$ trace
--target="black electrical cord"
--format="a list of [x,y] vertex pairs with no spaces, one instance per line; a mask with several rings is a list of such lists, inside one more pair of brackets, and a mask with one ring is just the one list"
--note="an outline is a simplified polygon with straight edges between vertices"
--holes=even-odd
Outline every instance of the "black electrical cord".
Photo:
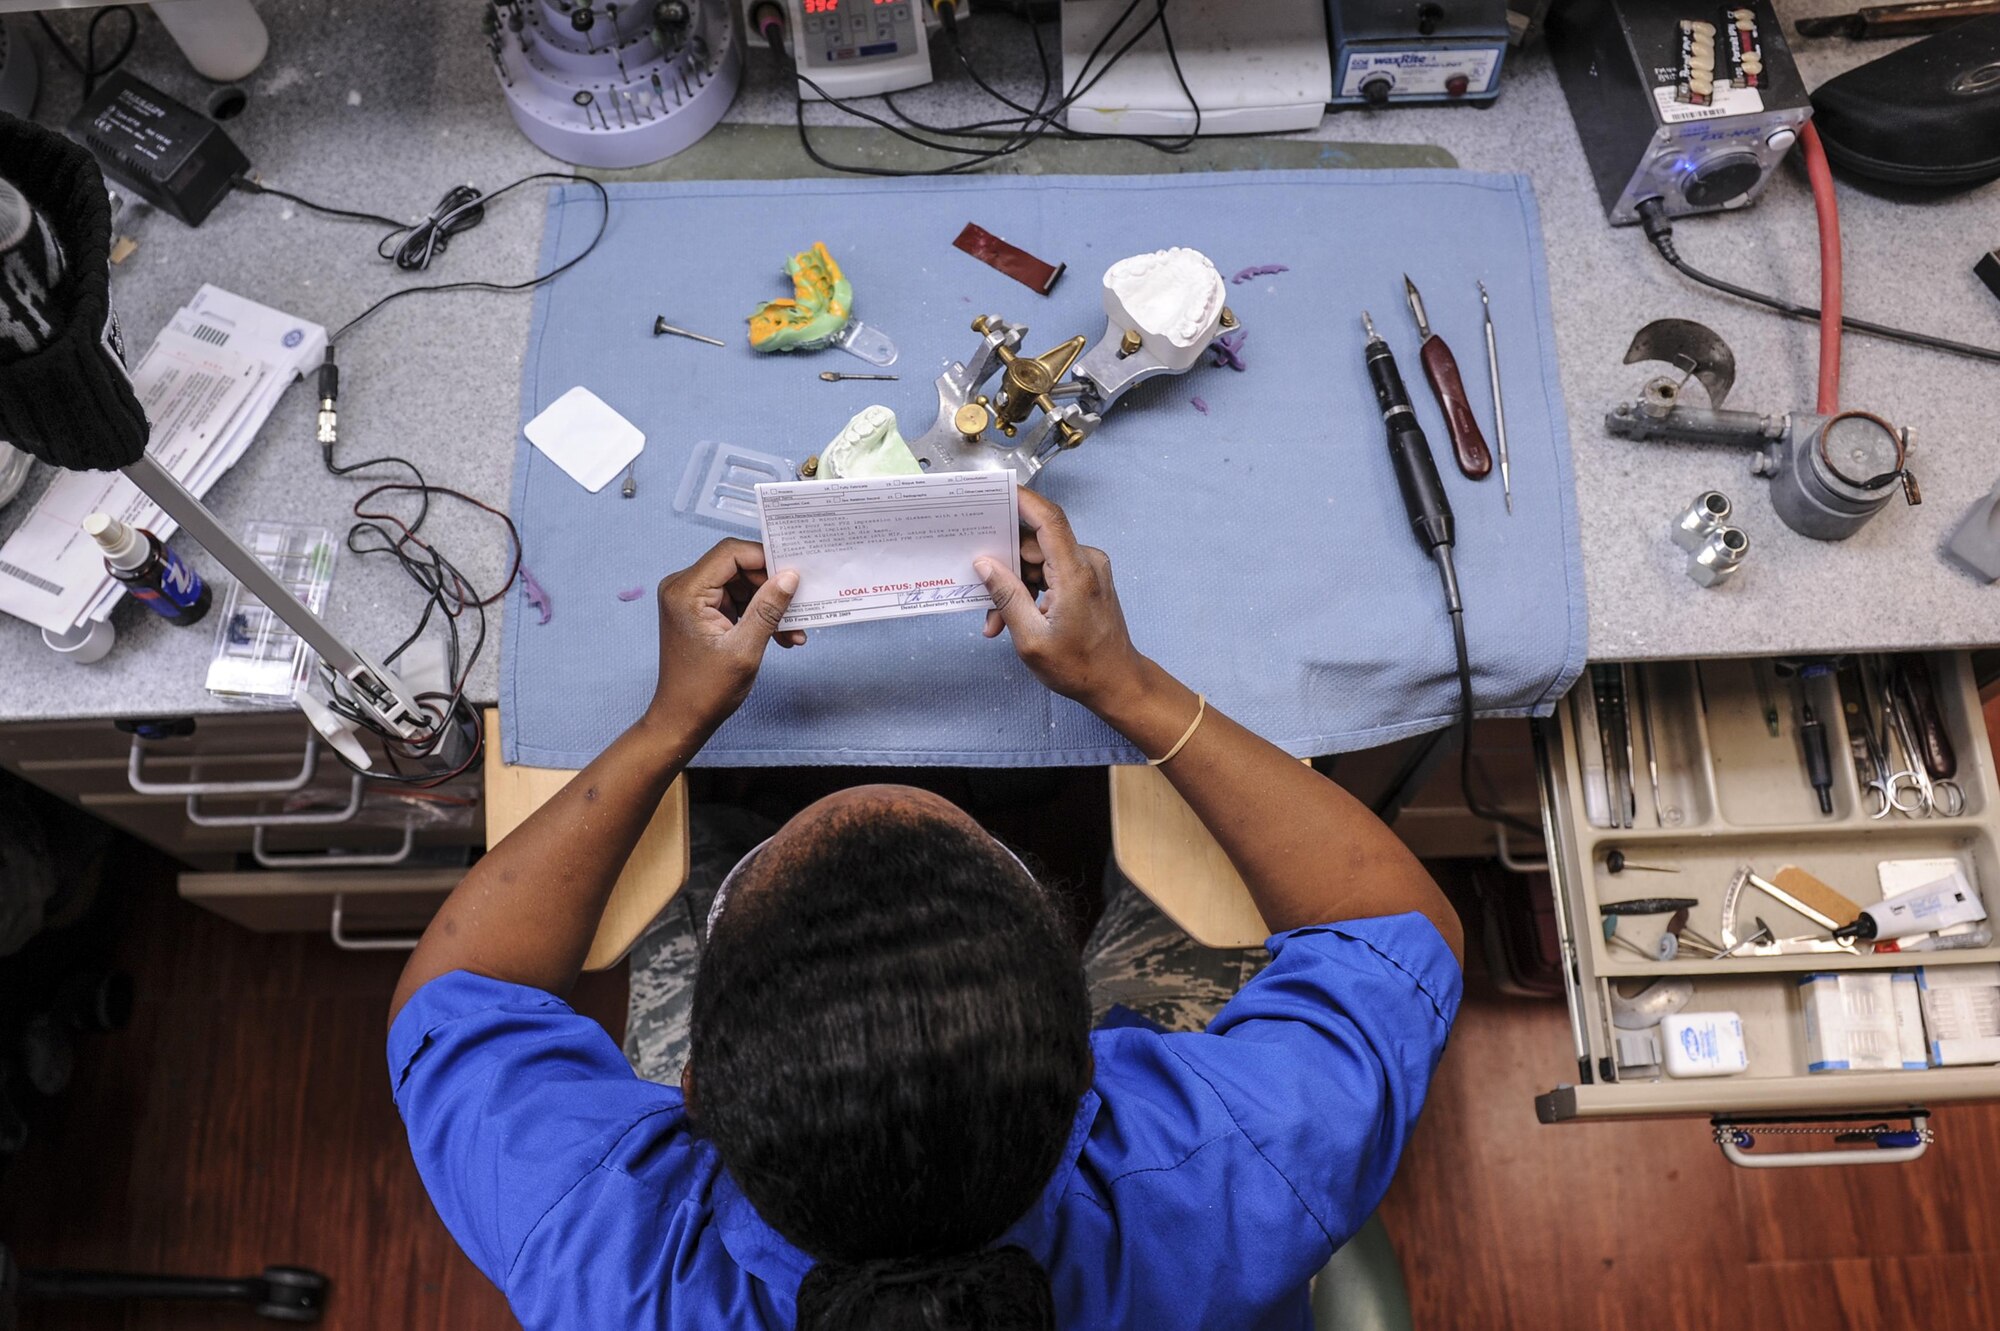
[[[1673,227],[1658,199],[1646,199],[1637,206],[1642,229],[1653,246],[1671,266],[1698,283],[1774,311],[1786,317],[1807,322],[1818,322],[1822,314],[1818,308],[1777,298],[1716,278],[1694,267],[1680,256],[1672,237]],[[1979,360],[2000,364],[2000,350],[1962,343],[1928,334],[1895,328],[1844,315],[1840,325],[1847,330]]]
[[[914,127],[944,138],[999,139],[997,147],[979,148],[924,138],[886,119],[828,92],[800,70],[786,49],[781,18],[752,19],[776,55],[795,76],[795,122],[802,148],[810,159],[827,170],[887,178],[952,174],[971,170],[1017,152],[1052,133],[1064,138],[1101,138],[1139,143],[1166,152],[1184,152],[1199,136],[1202,112],[1185,78],[1166,18],[1167,0],[1152,0],[1155,9],[1094,73],[1090,71],[1112,39],[1145,0],[1129,0],[1125,8],[1107,28],[1081,66],[1075,84],[1051,107],[1046,99],[1052,88],[1047,57],[1038,28],[1034,33],[1044,72],[1044,92],[1033,109],[1025,108],[991,87],[959,52],[972,80],[992,97],[1021,114],[959,127],[923,126],[908,120],[886,95],[883,100],[888,109]],[[1099,135],[1080,133],[1057,125],[1055,119],[1086,93],[1155,26],[1159,27],[1170,64],[1195,116],[1191,133],[1177,138],[1135,135]],[[838,111],[885,129],[911,143],[961,159],[935,167],[910,170],[871,167],[829,160],[813,144],[805,118],[805,89]],[[940,9],[941,21],[956,49],[956,20]],[[978,131],[1013,125],[1005,134],[983,134]]]
[[[345,538],[348,549],[358,556],[389,555],[424,594],[424,608],[412,632],[382,659],[385,666],[393,665],[439,619],[445,631],[447,690],[418,693],[415,700],[434,720],[430,737],[412,743],[384,731],[374,717],[350,698],[345,681],[326,669],[329,710],[383,738],[395,773],[363,772],[374,781],[427,788],[444,783],[470,769],[482,753],[483,731],[476,712],[464,698],[464,690],[485,645],[488,631],[486,609],[508,593],[518,577],[523,552],[518,529],[507,514],[456,489],[429,484],[413,462],[390,454],[350,464],[336,463],[332,444],[323,447],[322,461],[329,474],[344,477],[378,466],[397,466],[407,471],[413,480],[379,482],[356,499],[351,507],[357,519]],[[456,499],[500,519],[513,551],[506,578],[494,593],[482,594],[467,575],[420,535],[435,497]],[[467,749],[461,763],[443,772],[403,773],[397,759],[425,760],[436,754],[453,736],[454,727]],[[408,521],[384,508],[365,507],[379,496],[414,494],[418,501],[416,516]],[[477,627],[469,650],[464,646],[459,620],[469,614]]]
[[[85,31],[85,52],[80,60],[42,12],[35,13],[36,20],[63,60],[81,77],[83,94],[86,99],[93,93],[98,79],[118,68],[130,54],[136,42],[138,27],[136,13],[129,5],[114,5],[100,9],[91,16]],[[96,62],[96,47],[99,25],[113,14],[122,14],[127,24],[124,40],[106,63],[100,66]]]
[[1451,547],[1443,543],[1432,550],[1445,586],[1448,612],[1452,627],[1459,694],[1459,780],[1462,798],[1473,816],[1531,835],[1542,836],[1543,830],[1540,825],[1486,804],[1474,791],[1472,764],[1472,729],[1474,718],[1474,702],[1471,671],[1463,608],[1458,592]]
[[[412,461],[393,454],[345,464],[336,461],[335,404],[338,392],[337,346],[361,323],[393,300],[424,292],[466,291],[513,292],[542,287],[593,253],[608,226],[610,197],[600,182],[570,173],[542,172],[523,177],[486,196],[468,184],[449,191],[424,221],[412,227],[377,214],[330,207],[243,178],[234,183],[248,192],[273,194],[329,216],[381,223],[393,229],[378,243],[377,253],[406,269],[426,267],[454,236],[480,223],[490,202],[537,180],[587,184],[596,192],[601,208],[596,230],[578,254],[529,279],[515,283],[466,281],[402,287],[374,301],[331,334],[318,378],[323,465],[330,475],[345,477],[383,466],[401,468],[410,478],[380,481],[355,500],[346,545],[357,556],[390,556],[424,595],[423,609],[411,633],[382,659],[391,666],[437,622],[445,634],[447,688],[419,693],[414,699],[432,720],[429,734],[413,742],[390,732],[353,697],[350,684],[323,665],[330,711],[383,739],[393,772],[362,771],[371,781],[425,788],[444,783],[472,768],[483,750],[483,727],[463,693],[488,638],[486,610],[511,591],[521,573],[522,545],[517,527],[506,513],[453,488],[431,484]],[[498,590],[483,594],[468,575],[421,535],[436,498],[457,500],[496,517],[505,528],[513,552],[506,576]],[[447,771],[405,773],[398,759],[429,760],[455,739],[464,742],[466,757]],[[368,507],[378,497],[415,496],[415,514],[407,520],[385,507]],[[459,622],[468,617],[473,625],[469,646]],[[392,256],[389,245],[398,236],[404,237]]]
[[287,191],[264,184],[248,177],[239,176],[232,179],[231,186],[245,193],[264,194],[283,199],[312,211],[337,218],[369,222],[392,228],[392,233],[399,233],[409,229],[408,225],[388,217],[363,211],[355,211],[324,205]]
[[[1034,108],[1025,108],[992,86],[971,63],[960,42],[955,21],[943,24],[946,37],[971,80],[992,98],[1022,114],[950,127],[939,126],[917,121],[896,104],[892,94],[883,95],[884,104],[903,122],[929,133],[969,139],[990,139],[1003,137],[991,131],[998,127],[1041,121],[1030,140],[1050,135],[1068,141],[1126,141],[1167,153],[1185,152],[1199,136],[1203,112],[1185,79],[1164,13],[1165,0],[1156,0],[1156,14],[1124,43],[1102,69],[1084,79],[1110,38],[1137,7],[1138,0],[1133,0],[1087,57],[1079,71],[1078,82],[1055,108],[1044,111],[1053,78],[1047,51],[1038,26],[1030,24],[1043,86]],[[1157,22],[1172,68],[1195,117],[1190,133],[1178,138],[1083,131],[1055,123],[1054,118],[1105,76],[1113,65]]]
[[403,287],[384,295],[340,327],[329,339],[329,349],[355,327],[391,302],[416,294],[467,291],[510,293],[534,289],[554,280],[587,258],[599,244],[608,226],[610,199],[605,187],[595,179],[566,172],[542,172],[521,178],[487,195],[476,198],[440,215],[434,213],[430,224],[446,233],[465,215],[476,209],[481,210],[487,205],[519,187],[540,180],[550,180],[587,185],[598,194],[601,210],[596,230],[581,250],[569,259],[532,278],[517,283],[498,283],[483,281],[463,281]]
[[[425,219],[414,227],[400,227],[378,243],[377,256],[392,260],[405,271],[425,271],[433,259],[445,252],[451,237],[478,226],[485,216],[483,196],[475,187],[467,184],[455,187],[444,196]],[[390,241],[403,232],[408,233],[392,254],[389,249]]]

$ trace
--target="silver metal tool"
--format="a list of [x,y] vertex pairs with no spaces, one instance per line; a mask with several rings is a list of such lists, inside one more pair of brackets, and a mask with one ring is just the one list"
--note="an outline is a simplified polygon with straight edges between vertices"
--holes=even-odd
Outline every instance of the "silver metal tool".
[[1675,521],[1671,534],[1676,545],[1690,553],[1697,551],[1713,531],[1727,523],[1734,508],[1727,496],[1718,491],[1709,490],[1700,493]]
[[183,533],[201,545],[319,655],[322,668],[345,681],[354,704],[368,711],[383,728],[409,742],[429,740],[445,722],[434,707],[426,707],[394,672],[341,639],[242,544],[149,452],[123,469],[124,475],[174,519]]
[[611,28],[611,42],[618,65],[621,81],[629,83],[630,77],[623,62],[622,39],[618,30],[618,16],[619,6],[615,3],[607,3],[605,7]]
[[1740,529],[1726,525],[1715,528],[1690,556],[1686,568],[1687,575],[1701,587],[1712,588],[1728,580],[1738,571],[1749,549],[1749,538]]
[[655,337],[665,334],[669,334],[719,347],[725,347],[726,343],[721,340],[681,328],[667,323],[663,316],[657,316],[652,330]]
[[[1652,799],[1657,826],[1668,827],[1662,800],[1657,747],[1650,691],[1643,664],[1633,667],[1633,675],[1636,701],[1640,714],[1642,732],[1647,754]],[[1681,820],[1676,809],[1676,824]]]
[[1496,453],[1503,489],[1503,495],[1506,511],[1510,516],[1513,511],[1511,493],[1511,474],[1495,331],[1490,312],[1490,298],[1482,280],[1477,283],[1481,297],[1485,338],[1488,352],[1491,389],[1494,409]]
[[899,376],[892,374],[868,373],[853,373],[828,370],[820,372],[819,377],[826,382],[861,381],[897,381]]
[[636,493],[636,481],[635,474],[636,458],[625,469],[620,492],[622,497],[628,499],[635,497]]

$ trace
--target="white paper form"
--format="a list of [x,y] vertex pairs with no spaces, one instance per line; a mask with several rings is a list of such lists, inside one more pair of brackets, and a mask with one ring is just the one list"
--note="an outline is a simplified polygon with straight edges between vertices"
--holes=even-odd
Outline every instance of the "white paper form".
[[[97,544],[81,531],[81,521],[98,510],[167,538],[176,526],[120,472],[64,472],[49,486],[26,521],[0,548],[0,609],[57,632],[67,630],[104,598],[109,582]],[[185,483],[198,476],[269,369],[260,361],[204,343],[171,329],[163,332],[133,374],[133,388],[153,425],[148,451],[166,469]],[[190,486],[198,495],[215,476],[211,473]]]
[[780,628],[818,628],[840,623],[991,608],[991,597],[973,569],[974,558],[988,557],[1018,573],[1020,541],[1016,480],[1011,472],[974,472],[761,484],[757,488],[768,570],[797,570],[801,582]]

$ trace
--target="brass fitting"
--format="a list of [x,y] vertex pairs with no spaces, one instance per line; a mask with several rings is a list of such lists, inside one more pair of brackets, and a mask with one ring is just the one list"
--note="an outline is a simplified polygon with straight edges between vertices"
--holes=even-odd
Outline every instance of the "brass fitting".
[[992,414],[986,405],[976,401],[962,404],[953,414],[953,427],[969,441],[977,439],[992,423]]
[[819,465],[818,455],[810,455],[801,465],[799,471],[800,476],[805,479],[811,479],[816,476]]
[[1052,417],[1058,411],[1049,394],[1059,383],[1086,346],[1086,338],[1079,334],[1038,357],[1021,357],[1003,346],[996,351],[1006,368],[1003,378],[1004,391],[996,413],[1004,434],[1011,435],[1037,404]]

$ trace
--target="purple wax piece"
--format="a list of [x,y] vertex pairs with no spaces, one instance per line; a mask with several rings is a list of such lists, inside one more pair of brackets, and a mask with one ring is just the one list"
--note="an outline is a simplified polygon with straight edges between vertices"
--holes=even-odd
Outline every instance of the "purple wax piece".
[[1218,367],[1225,367],[1241,372],[1248,368],[1241,354],[1247,335],[1248,329],[1238,329],[1217,336],[1208,348],[1215,356],[1213,364]]
[[539,611],[539,623],[545,625],[552,620],[552,602],[546,591],[523,563],[519,567],[520,583],[524,598],[530,606]]

